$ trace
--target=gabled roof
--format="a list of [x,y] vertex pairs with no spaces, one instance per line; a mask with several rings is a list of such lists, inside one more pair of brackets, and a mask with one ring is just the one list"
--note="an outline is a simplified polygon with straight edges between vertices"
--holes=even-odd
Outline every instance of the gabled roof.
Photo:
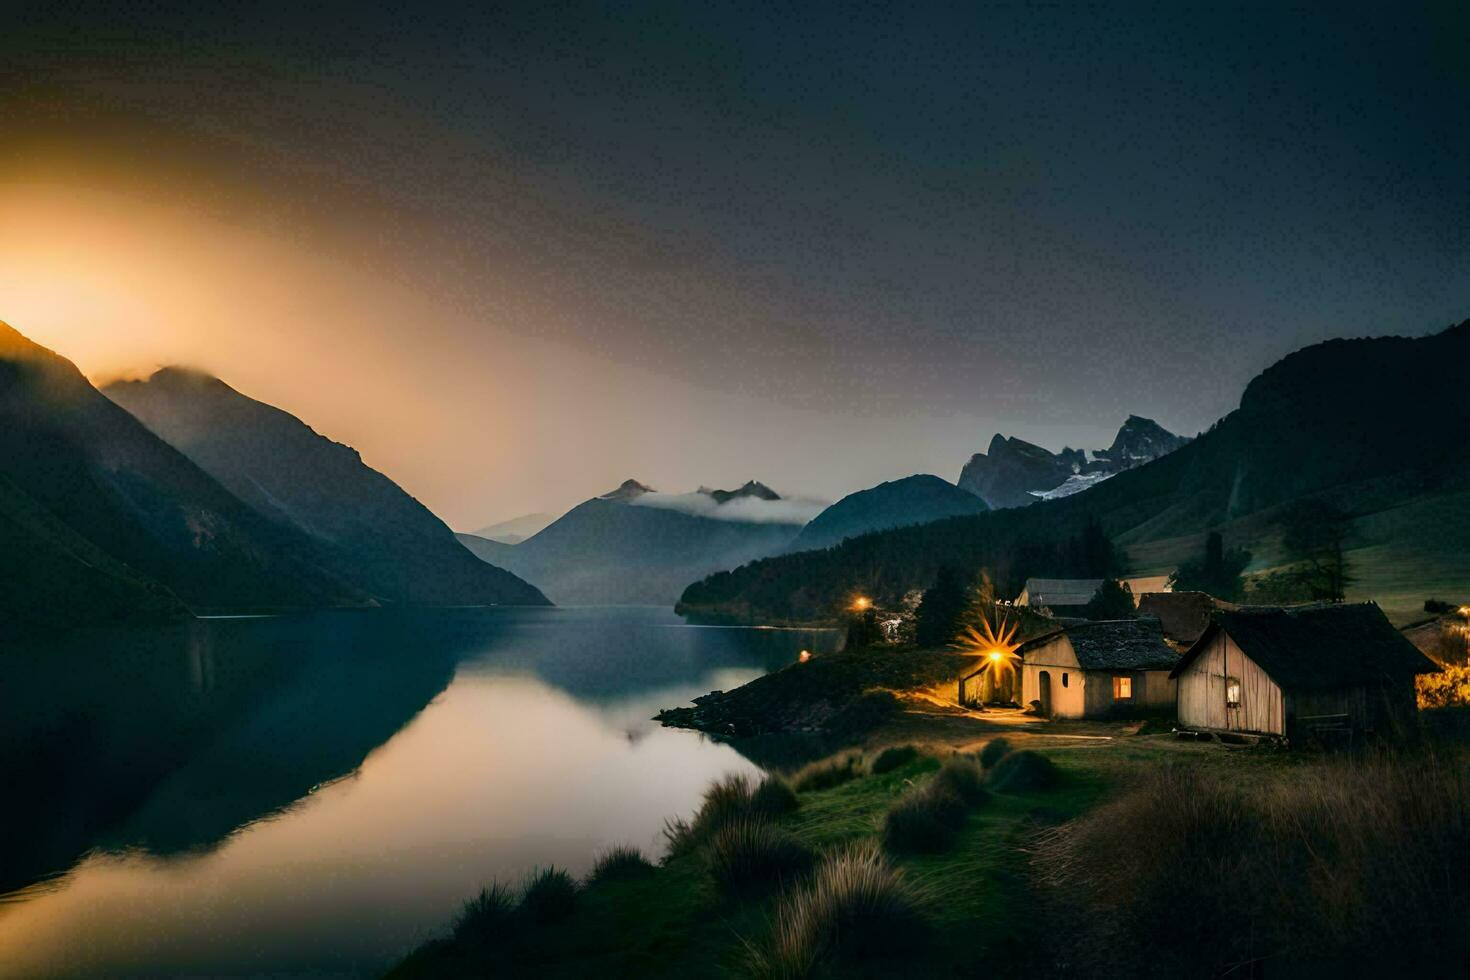
[[1102,584],[1103,579],[1054,579],[1032,578],[1027,580],[1023,591],[1027,595],[1029,605],[1033,607],[1077,607],[1087,605]]
[[1207,592],[1153,592],[1144,594],[1139,598],[1138,615],[1156,618],[1160,621],[1165,636],[1182,644],[1193,644],[1209,625],[1217,603]]
[[1244,608],[1213,613],[1211,624],[1179,662],[1170,677],[1175,677],[1208,647],[1216,632],[1222,631],[1283,689],[1319,690],[1382,683],[1385,679],[1433,672],[1440,669],[1390,624],[1378,606],[1371,602],[1290,607]]
[[1130,620],[1097,621],[1078,624],[1034,638],[1021,646],[1022,653],[1062,635],[1070,641],[1080,667],[1085,670],[1136,670],[1173,668],[1180,657],[1165,642],[1158,621],[1150,619],[1128,619]]

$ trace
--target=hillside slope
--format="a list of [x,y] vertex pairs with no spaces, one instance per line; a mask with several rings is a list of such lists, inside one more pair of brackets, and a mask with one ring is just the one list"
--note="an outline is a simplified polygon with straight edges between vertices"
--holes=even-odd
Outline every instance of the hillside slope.
[[460,541],[484,559],[502,565],[544,590],[554,602],[566,604],[673,604],[687,583],[719,569],[732,567],[782,550],[795,538],[800,525],[723,519],[634,502],[648,490],[634,491],[628,482],[612,493],[583,502],[533,537],[512,546],[460,534]]
[[294,527],[320,541],[335,570],[378,600],[391,604],[428,605],[546,604],[537,589],[469,553],[440,519],[383,474],[365,465],[357,451],[320,435],[293,415],[245,396],[218,379],[198,372],[166,367],[144,381],[119,382],[106,387],[103,392],[265,517]]
[[823,511],[802,529],[791,550],[804,550],[829,547],[849,538],[878,530],[920,524],[955,516],[982,513],[989,509],[984,500],[936,476],[923,474],[888,482],[844,497]]
[[[0,474],[12,489],[10,514],[30,511],[28,536],[50,526],[46,578],[23,575],[3,583],[10,604],[64,602],[91,591],[65,574],[58,544],[74,558],[91,553],[84,576],[97,583],[99,573],[110,580],[106,590],[116,598],[130,592],[151,607],[158,593],[146,588],[140,597],[136,583],[159,583],[195,610],[301,607],[368,603],[369,598],[328,569],[314,543],[295,529],[279,525],[252,510],[187,458],[97,391],[70,362],[0,323]],[[86,611],[76,610],[64,621],[84,620]]]
[[[1268,369],[1249,384],[1238,408],[1197,440],[1148,464],[1123,472],[1079,494],[1022,508],[864,536],[825,552],[807,552],[767,560],[696,583],[683,594],[680,609],[754,619],[826,619],[855,588],[890,602],[908,589],[929,584],[941,565],[990,570],[1003,592],[1014,592],[1026,576],[1054,574],[1056,545],[1095,519],[1124,548],[1138,569],[1158,572],[1196,548],[1205,531],[1223,527],[1231,544],[1258,547],[1271,541],[1274,517],[1282,506],[1308,496],[1328,496],[1355,516],[1360,548],[1377,514],[1401,510],[1399,521],[1445,520],[1435,500],[1459,501],[1467,478],[1464,446],[1470,438],[1470,399],[1464,398],[1463,365],[1470,362],[1469,320],[1434,336],[1331,341],[1298,351]],[[1421,561],[1434,568],[1434,581],[1470,590],[1470,561],[1457,546],[1460,534],[1400,525],[1393,536],[1423,541]],[[1382,562],[1365,562],[1354,594],[1367,596],[1397,588],[1378,577]],[[1392,548],[1379,531],[1379,547]]]

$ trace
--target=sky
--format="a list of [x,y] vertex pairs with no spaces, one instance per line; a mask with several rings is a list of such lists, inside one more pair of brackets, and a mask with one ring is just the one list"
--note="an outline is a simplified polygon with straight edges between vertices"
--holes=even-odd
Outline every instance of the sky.
[[669,493],[759,479],[788,494],[825,499],[920,471],[949,478],[999,430],[1056,448],[1105,446],[1130,412],[1193,435],[1233,408],[1251,377],[1289,351],[1329,337],[1431,332],[1470,316],[1470,17],[1454,4],[1283,5],[788,5],[728,4],[285,6],[59,4],[6,4],[0,27],[0,319],[71,358],[96,381],[176,363],[202,368],[351,445],[459,529],[568,506],[634,477]]

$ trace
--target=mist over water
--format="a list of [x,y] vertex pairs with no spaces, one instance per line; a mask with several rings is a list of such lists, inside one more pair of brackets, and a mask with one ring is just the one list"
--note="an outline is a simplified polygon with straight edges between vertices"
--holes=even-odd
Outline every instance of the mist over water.
[[663,818],[689,812],[710,778],[754,767],[730,748],[650,721],[653,712],[713,689],[728,689],[795,659],[798,649],[835,647],[834,633],[689,627],[662,609],[468,609],[430,612],[343,612],[279,618],[210,620],[170,629],[94,632],[0,653],[0,777],[11,790],[0,819],[0,975],[373,975],[449,922],[458,904],[493,878],[515,881],[535,866],[555,864],[581,874],[601,847],[626,841],[657,855]]

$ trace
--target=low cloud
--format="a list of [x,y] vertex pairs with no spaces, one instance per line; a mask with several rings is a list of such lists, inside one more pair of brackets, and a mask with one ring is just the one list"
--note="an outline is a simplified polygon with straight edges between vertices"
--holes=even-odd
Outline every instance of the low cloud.
[[738,497],[721,504],[708,495],[700,493],[677,494],[650,492],[638,496],[630,502],[635,505],[661,508],[713,519],[749,523],[776,523],[805,525],[828,505],[821,501],[797,498],[785,498],[773,501],[752,497]]

